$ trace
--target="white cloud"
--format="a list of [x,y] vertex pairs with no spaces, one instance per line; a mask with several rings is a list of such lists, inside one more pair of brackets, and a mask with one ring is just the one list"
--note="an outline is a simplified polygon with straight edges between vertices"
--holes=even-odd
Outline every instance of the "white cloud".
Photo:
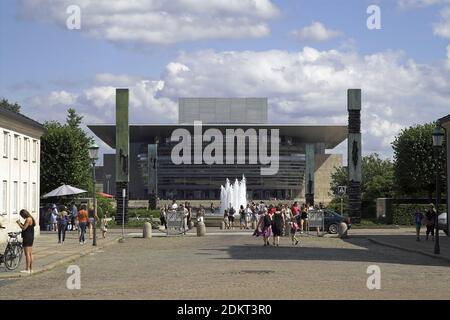
[[448,4],[450,3],[450,0],[398,0],[398,3],[399,7],[404,8],[421,8],[431,6],[433,5]]
[[269,0],[210,0],[206,1],[192,0],[173,0],[169,1],[159,0],[117,0],[113,1],[101,0],[62,0],[58,1],[46,0],[20,0],[22,16],[29,19],[55,23],[65,28],[67,16],[66,9],[69,5],[79,5],[81,9],[81,32],[94,37],[111,41],[116,43],[159,44],[171,44],[184,41],[191,41],[209,39],[230,39],[250,37],[262,37],[271,33],[266,21],[275,17],[279,14],[278,8]]
[[439,22],[434,24],[433,27],[434,34],[441,37],[448,39],[450,39],[450,7],[445,7],[447,8],[442,9],[440,13],[441,19]]
[[341,32],[335,30],[327,29],[322,23],[318,22],[314,22],[310,25],[302,28],[298,30],[291,31],[291,35],[295,38],[300,40],[323,41],[327,41],[339,37],[341,34]]
[[[343,124],[347,123],[346,94],[347,88],[361,88],[363,93],[362,126],[365,152],[377,152],[383,155],[391,155],[390,143],[401,128],[418,123],[423,123],[434,120],[448,114],[450,97],[449,87],[450,45],[447,50],[449,58],[436,65],[419,64],[408,58],[401,52],[386,51],[363,56],[356,52],[335,50],[322,51],[309,47],[297,52],[277,50],[263,51],[239,51],[218,52],[211,50],[183,53],[167,65],[159,79],[146,79],[129,75],[97,75],[96,79],[102,81],[78,93],[71,93],[77,99],[73,106],[87,117],[85,123],[114,123],[114,96],[115,84],[121,81],[135,79],[130,85],[130,123],[176,123],[178,98],[202,96],[213,97],[269,97],[269,120],[274,123]],[[45,104],[35,105],[40,114],[39,119],[50,117]]]

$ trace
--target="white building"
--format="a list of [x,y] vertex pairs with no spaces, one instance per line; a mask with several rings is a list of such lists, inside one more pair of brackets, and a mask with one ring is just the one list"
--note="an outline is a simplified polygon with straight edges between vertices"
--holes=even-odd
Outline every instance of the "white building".
[[40,165],[40,138],[45,130],[41,124],[27,117],[0,107],[0,224],[7,229],[0,229],[0,242],[4,242],[7,238],[7,233],[11,231],[21,231],[15,222],[20,218],[19,213],[21,209],[26,209],[34,216],[36,223],[35,234],[39,233]]

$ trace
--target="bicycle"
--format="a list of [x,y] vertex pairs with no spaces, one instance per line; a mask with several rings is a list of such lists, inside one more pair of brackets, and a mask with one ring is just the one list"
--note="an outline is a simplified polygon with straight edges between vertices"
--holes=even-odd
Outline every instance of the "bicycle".
[[18,237],[21,232],[8,232],[8,240],[6,248],[4,254],[0,254],[0,265],[3,263],[8,270],[15,270],[20,264],[22,258],[23,252],[23,247],[22,242],[18,240]]

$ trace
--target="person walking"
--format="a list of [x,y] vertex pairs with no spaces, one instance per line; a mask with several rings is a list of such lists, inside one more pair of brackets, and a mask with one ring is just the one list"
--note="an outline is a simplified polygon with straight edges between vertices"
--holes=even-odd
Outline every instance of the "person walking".
[[60,244],[64,244],[67,226],[69,218],[68,216],[67,209],[64,205],[61,205],[59,209],[58,215],[57,217],[58,237],[58,243]]
[[210,206],[211,214],[214,214],[215,212],[214,202],[213,204],[212,202]]
[[253,212],[251,207],[250,204],[247,204],[245,211],[246,229],[250,229],[251,222],[252,220]]
[[224,214],[223,220],[225,225],[225,229],[229,229],[229,219],[228,210],[225,209]]
[[188,220],[189,212],[185,205],[181,204],[180,207],[181,213],[183,220],[183,225],[182,230],[183,228],[183,234],[186,235],[186,231],[188,230]]
[[200,205],[199,209],[197,210],[196,217],[198,223],[203,223],[204,221],[205,214],[205,210],[203,206],[204,205]]
[[52,231],[53,224],[52,223],[52,208],[53,207],[49,206],[46,211],[44,218],[45,219],[46,231]]
[[160,211],[160,222],[161,226],[164,226],[166,230],[167,228],[167,222],[166,218],[167,218],[166,206],[165,205],[161,206]]
[[87,225],[89,233],[89,239],[92,239],[93,233],[94,223],[99,220],[98,217],[95,212],[93,205],[92,204],[89,208],[88,213],[88,220]]
[[303,233],[304,232],[309,233],[309,227],[308,212],[310,207],[309,204],[305,204],[307,205],[303,207],[301,211],[301,224],[300,229],[302,230],[299,232]]
[[82,246],[85,242],[85,238],[86,228],[88,221],[88,213],[86,209],[86,205],[84,204],[80,206],[82,207],[78,213],[77,218],[80,231],[79,238],[79,242]]
[[231,202],[230,204],[230,208],[228,213],[229,227],[232,231],[234,228],[234,223],[235,219],[234,214],[235,216],[235,209],[231,206]]
[[414,221],[416,229],[416,241],[420,241],[420,232],[424,216],[420,210],[419,208],[416,208],[415,216],[414,217]]
[[71,212],[70,219],[71,217],[72,230],[78,230],[77,220],[76,216],[77,218],[78,211],[77,207],[73,201],[72,203]]
[[285,222],[284,217],[282,213],[282,205],[280,204],[276,209],[276,210],[272,217],[273,222],[272,223],[273,241],[273,245],[279,246],[280,238],[282,235]]
[[240,230],[245,229],[246,229],[246,210],[245,210],[243,205],[241,205],[239,210],[240,224]]
[[426,239],[427,241],[429,239],[429,235],[430,233],[432,237],[432,241],[434,241],[434,231],[436,219],[437,213],[436,215],[436,210],[434,204],[430,204],[429,210],[426,213],[426,218],[427,222],[426,227]]
[[102,232],[102,238],[104,239],[106,238],[107,228],[108,216],[109,212],[107,210],[101,219],[100,222],[100,228]]
[[30,274],[34,272],[32,267],[33,263],[33,258],[32,249],[34,241],[34,228],[36,225],[35,221],[31,214],[25,209],[22,209],[18,214],[26,221],[22,224],[19,219],[16,222],[22,230],[22,244],[24,249],[26,260],[26,270],[21,271],[21,273],[25,273]]
[[266,208],[264,213],[260,215],[259,221],[256,229],[254,235],[263,237],[264,245],[265,246],[270,246],[270,242],[269,241],[270,237],[272,234],[272,221],[271,217],[269,213]]
[[52,230],[50,231],[57,231],[57,224],[58,210],[56,204],[53,204],[52,212],[51,217]]

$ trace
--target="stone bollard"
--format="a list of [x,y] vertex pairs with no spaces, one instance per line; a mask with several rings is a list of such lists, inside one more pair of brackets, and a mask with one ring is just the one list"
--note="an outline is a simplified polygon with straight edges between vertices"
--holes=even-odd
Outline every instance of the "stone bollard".
[[225,223],[226,222],[222,221],[220,226],[220,230],[224,230],[225,228]]
[[348,227],[346,223],[342,222],[339,225],[338,230],[339,238],[348,238]]
[[146,239],[151,238],[152,236],[152,226],[149,222],[145,222],[144,224],[143,231],[143,238]]
[[204,222],[198,222],[197,225],[197,235],[198,237],[205,236],[206,234],[206,226]]

